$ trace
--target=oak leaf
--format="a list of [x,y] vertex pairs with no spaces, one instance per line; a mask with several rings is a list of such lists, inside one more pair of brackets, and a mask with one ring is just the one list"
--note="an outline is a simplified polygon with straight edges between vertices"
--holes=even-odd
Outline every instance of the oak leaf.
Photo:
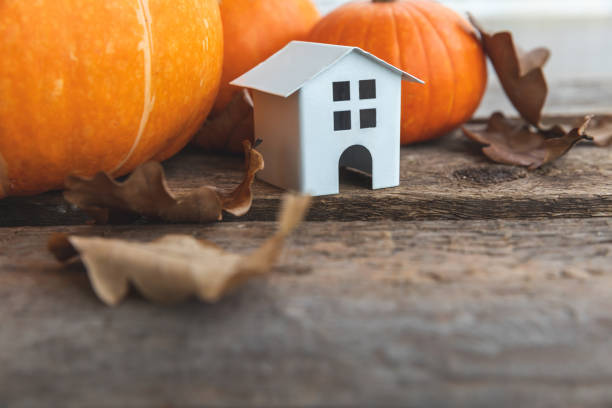
[[488,33],[472,15],[468,14],[470,21],[480,33],[483,47],[493,66],[504,90],[513,105],[524,119],[534,126],[540,127],[542,111],[548,92],[548,88],[542,68],[550,57],[550,51],[546,48],[539,48],[526,52],[515,44],[512,34],[506,31],[493,34]]
[[[485,146],[482,150],[484,154],[492,160],[499,163],[519,165],[534,169],[557,159],[569,151],[578,141],[590,138],[584,133],[592,117],[586,117],[581,126],[573,129],[557,137],[546,137],[540,132],[532,130],[526,123],[514,123],[505,118],[502,113],[496,112],[489,119],[486,127],[466,126],[462,127],[464,134],[471,139]],[[557,132],[561,129],[557,127]]]
[[254,120],[253,105],[247,90],[235,94],[232,100],[224,110],[216,114],[211,114],[196,135],[194,136],[193,143],[207,151],[214,152],[242,153],[242,141],[247,140],[254,144]]
[[128,294],[130,283],[145,297],[154,302],[167,303],[176,302],[195,296],[206,302],[216,302],[232,289],[249,279],[267,273],[279,257],[285,239],[301,222],[309,208],[310,197],[287,195],[284,199],[277,232],[259,248],[247,255],[240,255],[224,251],[214,244],[185,235],[170,235],[149,243],[130,242],[117,239],[69,236],[58,234],[51,237],[47,248],[61,261],[66,261],[78,255],[85,266],[94,291],[101,300],[108,305],[117,305]]
[[[605,147],[612,144],[612,116],[606,115],[587,115],[584,120],[589,119],[588,125],[585,129],[585,134],[592,140],[594,145],[601,147]],[[568,126],[558,124],[546,129],[539,129],[542,134],[548,137],[556,137],[561,136],[568,132]],[[577,122],[573,124],[577,127],[581,126],[582,122],[575,121]]]
[[138,167],[124,183],[116,182],[108,174],[101,172],[90,179],[71,175],[66,179],[64,196],[66,200],[84,210],[98,223],[105,223],[123,219],[127,217],[137,215],[160,219],[171,222],[209,222],[221,220],[223,211],[238,216],[246,214],[251,207],[252,199],[251,187],[256,172],[262,169],[264,164],[261,154],[251,147],[250,142],[244,141],[246,168],[245,177],[239,186],[229,193],[220,192],[216,187],[204,186],[177,197],[168,190],[162,166],[156,162],[149,162]]

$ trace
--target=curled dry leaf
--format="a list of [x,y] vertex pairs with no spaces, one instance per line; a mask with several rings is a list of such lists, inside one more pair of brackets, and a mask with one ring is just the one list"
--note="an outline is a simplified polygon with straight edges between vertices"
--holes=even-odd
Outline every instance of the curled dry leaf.
[[223,111],[216,115],[210,116],[195,136],[193,140],[194,144],[208,151],[219,152],[242,153],[242,142],[246,140],[254,143],[254,124],[253,105],[247,90],[235,94],[231,102]]
[[580,140],[589,138],[584,132],[592,117],[587,117],[581,125],[558,137],[547,138],[540,133],[532,131],[529,126],[523,123],[516,124],[509,121],[501,113],[496,112],[490,118],[485,128],[477,128],[473,126],[465,126],[461,129],[467,137],[483,145],[483,153],[492,160],[499,163],[519,165],[535,169],[564,155]]
[[[592,140],[594,145],[601,147],[611,146],[612,142],[612,116],[605,116],[587,115],[583,121],[574,123],[575,127],[580,127],[585,120],[589,119],[588,125],[585,129],[585,134]],[[541,134],[547,137],[558,137],[563,135],[568,132],[568,126],[558,124],[546,129],[539,128]]]
[[586,133],[591,137],[592,137],[594,142],[597,146],[604,147],[612,145],[612,116],[594,116],[588,128]]
[[121,183],[114,181],[107,173],[99,173],[91,179],[70,175],[65,182],[66,190],[64,196],[66,200],[84,210],[100,224],[119,220],[131,215],[140,215],[172,222],[210,222],[222,219],[222,212],[225,211],[237,216],[244,215],[250,208],[252,201],[251,187],[256,172],[262,169],[264,165],[262,155],[251,147],[250,142],[244,141],[244,147],[247,170],[243,182],[229,194],[219,192],[216,188],[207,186],[201,187],[177,198],[168,190],[162,166],[156,162],[150,162],[138,167],[126,181]]
[[233,288],[253,277],[267,273],[279,257],[285,239],[302,220],[309,206],[310,197],[289,195],[284,198],[277,232],[259,248],[250,254],[244,256],[227,252],[208,242],[197,240],[191,236],[177,235],[169,235],[150,243],[131,242],[115,239],[91,238],[57,235],[51,238],[48,245],[51,252],[61,261],[66,261],[78,254],[85,266],[92,285],[99,298],[108,305],[116,305],[126,296],[131,284],[147,298],[156,302],[166,303],[180,301],[195,295],[205,302],[215,302]]
[[548,91],[546,80],[542,69],[551,54],[547,48],[538,48],[525,53],[516,45],[510,32],[501,32],[490,34],[484,30],[473,16],[468,15],[471,22],[480,33],[484,49],[490,59],[505,92],[513,105],[525,120],[536,127],[540,127],[541,115]]
[[[562,156],[574,146],[580,139],[591,139],[584,133],[592,117],[586,117],[579,126],[568,131],[559,124],[546,128],[541,124],[543,107],[548,93],[547,83],[542,69],[551,54],[547,48],[538,48],[525,53],[516,45],[510,32],[500,32],[491,34],[484,30],[475,18],[469,14],[469,19],[480,33],[484,50],[491,61],[504,90],[513,105],[527,123],[515,124],[509,121],[500,113],[493,113],[484,129],[477,129],[470,126],[464,126],[463,131],[470,138],[484,145],[483,152],[492,160],[500,163],[520,165],[535,169]],[[596,144],[604,144],[608,142],[602,137]]]

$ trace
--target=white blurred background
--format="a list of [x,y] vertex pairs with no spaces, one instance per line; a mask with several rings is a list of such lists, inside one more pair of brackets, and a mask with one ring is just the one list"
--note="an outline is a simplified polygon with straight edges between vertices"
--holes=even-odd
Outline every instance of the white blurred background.
[[[545,69],[550,91],[545,110],[547,114],[597,113],[612,112],[612,0],[443,0],[439,2],[464,15],[468,10],[481,21],[485,28],[491,31],[511,30],[517,42],[524,50],[539,46],[545,46],[552,50],[552,55]],[[509,113],[514,112],[506,100],[494,75],[490,75],[489,88],[477,116],[484,116],[495,110],[502,110]],[[326,13],[349,0],[315,0],[321,12]]]

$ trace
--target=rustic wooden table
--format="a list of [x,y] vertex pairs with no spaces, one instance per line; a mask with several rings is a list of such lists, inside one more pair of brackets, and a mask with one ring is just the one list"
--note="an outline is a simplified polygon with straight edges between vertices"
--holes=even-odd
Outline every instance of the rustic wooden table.
[[[342,195],[315,199],[307,221],[289,241],[280,263],[267,278],[251,282],[215,306],[192,301],[171,307],[154,306],[134,294],[118,308],[107,308],[94,295],[81,266],[61,267],[45,250],[46,239],[54,232],[151,240],[168,233],[192,234],[238,252],[256,248],[273,230],[281,191],[256,181],[254,207],[248,216],[211,225],[166,225],[144,222],[121,226],[87,226],[84,214],[64,203],[59,193],[0,200],[0,406],[127,407],[340,405],[461,406],[610,406],[612,397],[612,150],[580,145],[559,161],[535,171],[489,163],[477,146],[456,133],[438,141],[402,149],[402,185],[398,188],[373,192],[367,189],[369,179],[345,174]],[[189,149],[166,163],[171,188],[178,192],[204,183],[230,188],[241,176],[241,159],[210,156]]]

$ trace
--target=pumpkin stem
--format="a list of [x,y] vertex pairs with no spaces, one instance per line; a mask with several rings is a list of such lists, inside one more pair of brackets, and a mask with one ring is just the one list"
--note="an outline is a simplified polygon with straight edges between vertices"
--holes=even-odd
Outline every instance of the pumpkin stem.
[[373,3],[383,3],[394,2],[398,0],[372,0]]

